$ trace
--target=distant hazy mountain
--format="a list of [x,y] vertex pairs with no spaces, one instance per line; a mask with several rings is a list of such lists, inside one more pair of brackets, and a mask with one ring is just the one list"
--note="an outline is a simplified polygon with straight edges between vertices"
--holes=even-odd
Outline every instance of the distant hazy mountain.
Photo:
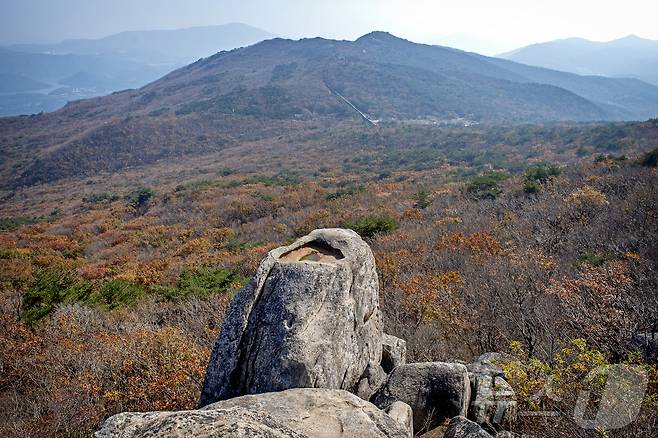
[[338,41],[316,38],[296,41],[273,39],[248,47],[216,54],[173,72],[143,88],[72,103],[59,111],[34,117],[0,118],[0,146],[17,159],[0,166],[0,179],[11,185],[27,185],[121,169],[185,155],[202,154],[223,149],[227,144],[260,140],[288,132],[367,118],[382,122],[412,120],[416,123],[512,123],[646,119],[658,115],[658,88],[637,80],[586,77],[523,65],[442,47],[416,44],[379,31],[352,41]]
[[99,39],[86,39],[66,40],[57,44],[43,45],[14,45],[9,48],[18,51],[36,53],[91,55],[113,55],[141,63],[158,63],[185,64],[221,51],[250,45],[276,36],[262,30],[244,24],[234,23],[232,24],[172,30],[160,30],[124,32]]
[[62,107],[68,101],[98,96],[130,88],[138,88],[161,77],[174,69],[221,51],[249,45],[272,37],[270,33],[242,24],[229,24],[220,26],[203,27],[177,30],[126,32],[95,40],[69,40],[49,45],[16,45],[0,50],[0,115],[30,114],[42,111],[52,111]]
[[637,78],[658,86],[658,41],[645,39],[635,36],[629,36],[624,38],[608,42],[596,42],[578,38],[558,40],[532,45],[503,54],[498,56],[517,62],[585,75],[601,75],[613,77],[626,77]]

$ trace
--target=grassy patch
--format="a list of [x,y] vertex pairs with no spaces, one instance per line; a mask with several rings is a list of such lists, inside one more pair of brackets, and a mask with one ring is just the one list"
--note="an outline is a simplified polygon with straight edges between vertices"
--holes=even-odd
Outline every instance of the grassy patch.
[[50,222],[55,220],[59,218],[61,214],[58,210],[53,210],[50,214],[46,216],[32,217],[8,217],[0,218],[0,231],[10,231],[18,228],[25,225],[30,225],[39,223],[44,222]]
[[381,233],[387,233],[396,230],[398,226],[397,222],[392,218],[384,216],[365,216],[367,217],[362,217],[351,223],[347,223],[343,226],[346,228],[351,229],[364,238],[371,238],[375,235]]
[[191,269],[186,269],[180,275],[177,287],[157,286],[153,290],[170,300],[184,299],[193,296],[202,298],[206,298],[216,294],[223,294],[243,285],[247,279],[241,275],[238,269],[203,267],[199,267]]
[[614,257],[608,253],[597,253],[587,250],[585,250],[580,253],[578,261],[581,264],[586,264],[597,267],[602,265],[609,261],[613,260]]
[[333,200],[354,195],[361,192],[365,191],[365,186],[360,185],[358,186],[350,186],[343,188],[341,188],[333,192],[327,194],[325,197],[328,200]]

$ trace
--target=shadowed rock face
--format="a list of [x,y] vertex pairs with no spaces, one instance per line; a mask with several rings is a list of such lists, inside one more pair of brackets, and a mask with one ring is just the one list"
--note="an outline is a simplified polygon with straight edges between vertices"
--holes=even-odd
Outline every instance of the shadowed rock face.
[[398,366],[406,364],[406,341],[391,335],[385,334],[384,333],[383,338],[382,367],[386,373],[389,373]]
[[324,229],[314,231],[291,245],[271,251],[261,264],[254,278],[234,298],[210,360],[200,401],[201,406],[238,396],[285,390],[291,388],[319,388],[342,389],[355,393],[359,390],[359,383],[373,374],[367,367],[379,366],[382,355],[382,321],[378,300],[378,282],[373,254],[367,244],[352,230]]
[[397,367],[392,371],[383,387],[373,397],[373,403],[381,409],[386,409],[397,400],[409,405],[413,411],[413,423],[415,433],[421,433],[435,428],[445,419],[460,415],[466,415],[470,398],[470,385],[467,368],[462,364],[434,362],[430,363],[416,363],[401,365]]

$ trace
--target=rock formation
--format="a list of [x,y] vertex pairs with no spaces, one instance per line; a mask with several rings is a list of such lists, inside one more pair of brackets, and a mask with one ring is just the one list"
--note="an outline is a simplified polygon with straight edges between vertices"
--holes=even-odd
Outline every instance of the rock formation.
[[254,278],[236,296],[232,302],[209,363],[198,410],[179,412],[125,413],[109,418],[95,438],[134,437],[215,437],[327,437],[331,436],[408,437],[434,429],[446,420],[451,419],[445,437],[488,437],[513,425],[516,415],[516,399],[498,363],[512,358],[495,353],[484,354],[471,364],[434,362],[426,363],[406,363],[406,341],[383,333],[378,297],[378,282],[374,258],[367,244],[354,231],[335,229],[315,230],[291,245],[271,251],[260,265]]
[[271,251],[259,267],[255,277],[233,300],[209,364],[200,402],[201,406],[241,395],[262,393],[300,387],[342,389],[357,393],[361,380],[378,374],[382,355],[382,321],[378,300],[378,282],[374,258],[368,245],[352,230],[325,229],[316,231],[290,245]]

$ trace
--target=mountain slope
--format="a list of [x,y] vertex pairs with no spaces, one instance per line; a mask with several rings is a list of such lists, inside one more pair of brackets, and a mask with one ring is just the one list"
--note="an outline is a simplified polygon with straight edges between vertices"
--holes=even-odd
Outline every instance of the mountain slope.
[[527,46],[499,56],[502,58],[521,63],[585,75],[600,75],[612,77],[623,77],[636,78],[658,86],[658,41],[643,39],[633,35],[609,42],[596,42],[578,38],[558,40]]
[[296,41],[273,39],[246,48],[222,52],[175,71],[143,88],[72,103],[55,113],[31,117],[0,119],[0,144],[7,159],[0,164],[0,178],[3,186],[28,185],[116,170],[180,156],[221,150],[228,145],[258,140],[361,118],[352,105],[371,118],[383,121],[402,120],[448,123],[471,121],[487,123],[518,123],[573,120],[580,121],[628,119],[637,114],[658,114],[658,98],[651,104],[656,88],[638,81],[636,90],[622,80],[606,79],[597,84],[601,92],[617,87],[636,100],[646,94],[647,108],[628,107],[629,102],[617,100],[601,105],[549,82],[576,82],[582,89],[593,80],[558,72],[540,71],[545,77],[526,67],[452,49],[416,44],[377,31],[354,41],[335,41],[318,38]]
[[141,91],[155,94],[154,104],[174,108],[177,114],[214,113],[275,118],[288,118],[298,115],[327,115],[343,117],[349,114],[349,108],[331,93],[340,93],[365,112],[378,119],[405,119],[425,117],[438,119],[465,118],[481,121],[507,122],[570,119],[589,120],[606,118],[606,113],[590,102],[564,90],[542,85],[522,83],[522,77],[459,51],[415,44],[384,34],[372,34],[353,42],[324,40],[319,38],[298,41],[270,40],[242,50],[222,53],[177,71],[146,87]]

